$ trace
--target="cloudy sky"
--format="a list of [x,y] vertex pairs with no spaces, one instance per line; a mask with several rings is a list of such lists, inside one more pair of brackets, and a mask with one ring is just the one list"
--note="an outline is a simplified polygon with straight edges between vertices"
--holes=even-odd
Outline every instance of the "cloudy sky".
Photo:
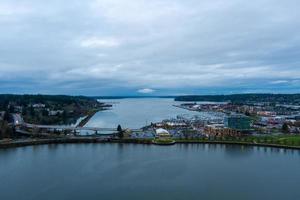
[[36,0],[0,0],[0,93],[32,93],[98,95],[167,95],[190,94],[239,93],[260,92],[291,93],[300,92],[300,5],[299,0],[193,0],[58,0],[45,1]]

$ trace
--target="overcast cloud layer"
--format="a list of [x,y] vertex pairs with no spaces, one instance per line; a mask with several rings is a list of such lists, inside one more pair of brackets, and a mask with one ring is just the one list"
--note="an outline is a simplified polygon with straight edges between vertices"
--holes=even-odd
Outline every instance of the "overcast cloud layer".
[[300,92],[300,0],[213,0],[74,0],[53,0],[49,1],[33,0],[0,0],[0,93],[57,93],[95,95],[153,95],[207,93],[270,92]]

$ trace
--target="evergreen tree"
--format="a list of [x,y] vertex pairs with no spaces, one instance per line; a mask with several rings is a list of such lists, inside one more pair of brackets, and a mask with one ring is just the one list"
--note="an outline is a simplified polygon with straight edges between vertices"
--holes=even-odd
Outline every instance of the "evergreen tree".
[[30,115],[33,116],[35,115],[35,112],[33,106],[31,104],[30,109]]
[[117,131],[120,132],[122,131],[121,125],[119,124],[117,128]]
[[282,131],[285,133],[289,133],[289,127],[285,122],[282,127]]
[[9,105],[9,111],[10,113],[14,113],[15,109],[13,105]]
[[4,115],[3,119],[8,122],[10,121],[10,115],[7,109],[4,114]]
[[25,107],[23,107],[22,112],[22,116],[26,116],[27,114],[27,108]]
[[42,116],[48,116],[49,113],[48,110],[44,109],[42,111]]
[[118,125],[117,129],[118,133],[118,137],[121,138],[125,137],[124,136],[123,129],[122,131],[121,125]]

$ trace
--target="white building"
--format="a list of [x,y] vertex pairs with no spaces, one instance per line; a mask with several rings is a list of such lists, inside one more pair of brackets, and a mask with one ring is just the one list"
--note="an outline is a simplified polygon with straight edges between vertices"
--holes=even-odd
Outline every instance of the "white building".
[[167,138],[171,137],[170,133],[166,130],[161,128],[157,128],[159,129],[156,129],[156,137],[159,138],[166,138],[169,137]]

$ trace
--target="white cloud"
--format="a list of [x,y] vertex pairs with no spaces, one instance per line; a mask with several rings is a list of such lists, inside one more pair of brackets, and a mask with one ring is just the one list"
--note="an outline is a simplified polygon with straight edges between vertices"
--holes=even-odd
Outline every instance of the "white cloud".
[[269,82],[272,84],[280,84],[289,83],[289,81],[287,80],[276,80],[274,81]]
[[140,89],[137,91],[138,93],[149,94],[155,92],[155,90],[153,89],[147,88],[143,88],[145,89]]
[[83,39],[80,44],[83,47],[94,48],[111,47],[118,47],[120,45],[120,41],[114,38],[103,38],[95,37],[91,37],[89,38]]

